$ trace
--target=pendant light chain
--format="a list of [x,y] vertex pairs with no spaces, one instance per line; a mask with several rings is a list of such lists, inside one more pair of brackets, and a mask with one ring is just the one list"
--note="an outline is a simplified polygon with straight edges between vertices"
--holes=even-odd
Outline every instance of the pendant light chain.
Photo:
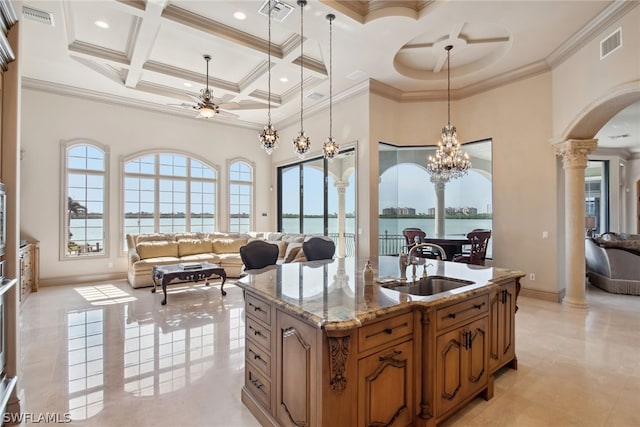
[[301,5],[301,42],[300,40],[301,46],[301,51],[300,62],[301,60],[300,69],[300,112],[301,134],[303,131],[303,78],[304,56],[303,50],[304,42],[304,18],[303,8],[306,4],[306,0],[303,2],[299,2]]
[[303,87],[303,83],[304,73],[303,75],[304,63],[304,7],[307,3],[307,0],[298,0],[297,3],[300,7],[300,27],[301,31],[300,36],[300,131],[296,138],[293,141],[294,150],[298,155],[300,159],[304,158],[306,153],[309,151],[311,142],[309,137],[307,137],[304,131],[303,120],[303,100],[304,96]]
[[271,99],[272,95],[271,90],[271,23],[272,19],[271,14],[272,10],[271,3],[272,0],[269,0],[268,15],[268,122],[259,136],[259,140],[261,147],[265,150],[267,154],[271,155],[274,150],[278,148],[279,136],[277,131],[272,124],[271,119]]
[[450,125],[450,53],[451,47],[447,45],[447,63],[448,83],[447,91],[448,95],[448,125]]
[[333,98],[333,44],[332,23],[335,18],[334,14],[329,14],[325,16],[329,23],[329,96],[330,94],[329,103],[329,137],[323,145],[323,149],[322,150],[325,158],[330,159],[339,153],[339,146],[336,142],[333,136],[333,116],[332,112]]
[[331,138],[333,137],[332,132],[332,104],[333,82],[333,73],[332,56],[333,58],[332,49],[332,24],[333,18],[329,18],[329,58],[330,72],[329,77],[330,91],[329,120],[330,118],[329,131],[329,137]]
[[271,1],[273,0],[269,0],[269,5],[268,28],[268,125],[271,125]]

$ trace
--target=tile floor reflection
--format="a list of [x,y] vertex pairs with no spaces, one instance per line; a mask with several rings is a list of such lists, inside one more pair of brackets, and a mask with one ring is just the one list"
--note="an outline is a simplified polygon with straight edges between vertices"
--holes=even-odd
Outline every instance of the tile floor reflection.
[[[230,284],[225,287],[229,294],[222,298],[218,286],[171,286],[167,306],[161,306],[161,293],[151,294],[149,288],[133,289],[124,281],[82,286],[46,287],[31,295],[20,307],[22,373],[20,385],[24,412],[71,414],[72,425],[103,426],[258,426],[257,422],[239,400],[244,371],[244,320],[242,290]],[[516,335],[519,370],[503,370],[495,383],[495,397],[489,401],[478,398],[442,425],[447,426],[640,426],[640,297],[612,295],[589,287],[589,311],[581,311],[534,299],[519,298]]]

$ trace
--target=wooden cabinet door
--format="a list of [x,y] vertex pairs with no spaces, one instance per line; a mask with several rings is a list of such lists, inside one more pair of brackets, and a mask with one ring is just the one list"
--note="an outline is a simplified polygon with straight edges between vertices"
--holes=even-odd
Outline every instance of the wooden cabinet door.
[[462,374],[462,370],[464,354],[465,336],[465,330],[461,329],[456,329],[447,333],[438,336],[436,340],[436,367],[435,371],[436,379],[435,408],[436,416],[438,417],[457,405],[462,398],[463,391]]
[[516,294],[515,283],[510,283],[501,287],[492,293],[490,300],[490,317],[489,340],[489,369],[491,373],[498,369],[508,362],[514,359],[515,355],[515,320]]
[[277,346],[276,351],[277,366],[276,371],[277,402],[275,415],[281,426],[313,426],[318,425],[317,415],[316,394],[320,387],[316,378],[317,368],[316,328],[282,312],[278,311],[276,315]]
[[380,426],[406,426],[412,424],[414,411],[413,406],[414,369],[413,364],[413,341],[410,340],[371,355],[360,360],[358,366],[359,395],[358,400],[358,423],[359,427]]
[[486,317],[471,323],[465,329],[467,334],[465,350],[465,358],[463,368],[463,392],[465,397],[477,392],[487,385],[488,379],[488,351],[487,344],[488,340],[487,321]]

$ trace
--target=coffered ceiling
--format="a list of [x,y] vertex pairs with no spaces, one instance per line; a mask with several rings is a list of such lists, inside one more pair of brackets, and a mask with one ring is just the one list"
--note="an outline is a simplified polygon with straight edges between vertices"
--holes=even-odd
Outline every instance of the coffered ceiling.
[[[451,55],[452,97],[459,98],[552,68],[608,23],[633,7],[635,2],[605,1],[498,1],[310,0],[304,10],[304,58],[300,58],[300,8],[294,0],[287,0],[277,6],[284,19],[272,19],[272,114],[276,127],[296,122],[300,109],[300,63],[304,64],[303,87],[305,112],[326,107],[329,99],[329,24],[325,17],[328,12],[336,15],[333,32],[334,99],[361,90],[371,78],[372,88],[398,100],[446,99],[446,45],[454,45]],[[24,86],[194,116],[196,112],[183,106],[192,103],[206,84],[206,64],[202,55],[210,54],[209,84],[217,101],[230,104],[230,116],[209,119],[258,128],[265,124],[268,93],[268,18],[259,12],[266,1],[174,0],[26,0],[21,4],[29,8],[20,16],[23,34],[22,57]]]

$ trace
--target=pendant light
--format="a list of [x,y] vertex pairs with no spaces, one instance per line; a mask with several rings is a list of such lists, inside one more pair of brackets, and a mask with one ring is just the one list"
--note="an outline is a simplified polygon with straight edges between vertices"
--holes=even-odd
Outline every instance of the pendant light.
[[272,9],[271,2],[275,0],[269,0],[268,15],[268,121],[263,130],[260,134],[259,139],[261,146],[266,152],[267,154],[271,155],[274,150],[278,148],[279,136],[271,122],[271,47],[271,13]]
[[307,2],[306,0],[298,0],[297,3],[300,7],[300,14],[301,29],[300,42],[301,51],[300,60],[300,131],[296,138],[293,140],[294,150],[300,159],[304,159],[305,155],[310,150],[310,139],[306,135],[304,131],[303,122],[303,66],[304,56],[303,52],[304,36],[304,23],[303,16],[304,6],[306,6]]
[[327,14],[326,18],[329,22],[329,78],[330,88],[329,93],[330,97],[329,102],[329,136],[326,142],[324,142],[322,151],[326,159],[330,159],[339,153],[339,146],[336,142],[332,134],[332,95],[333,91],[332,82],[333,69],[332,60],[332,23],[335,18],[335,14]]
[[427,170],[431,177],[432,182],[445,182],[464,176],[467,172],[471,165],[468,154],[462,152],[461,147],[458,141],[456,127],[450,124],[450,52],[453,46],[448,44],[445,48],[447,52],[447,70],[448,120],[447,124],[442,130],[441,141],[439,141],[434,158],[429,156],[428,161]]

